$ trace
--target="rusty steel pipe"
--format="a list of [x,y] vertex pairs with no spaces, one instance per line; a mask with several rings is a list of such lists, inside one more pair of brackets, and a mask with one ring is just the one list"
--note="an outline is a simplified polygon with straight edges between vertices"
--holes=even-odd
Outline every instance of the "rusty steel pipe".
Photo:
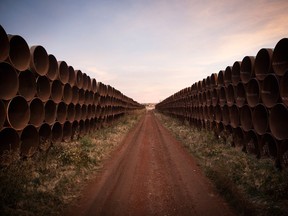
[[233,85],[233,86],[237,86],[240,81],[240,75],[241,61],[235,61],[232,67],[231,74],[231,81]]
[[212,102],[212,91],[211,90],[207,90],[206,93],[206,102],[207,106],[210,106]]
[[41,125],[38,131],[39,135],[39,146],[40,150],[45,151],[47,151],[51,145],[51,139],[52,133],[50,125],[46,123],[45,123]]
[[90,119],[92,118],[92,106],[90,103],[87,107],[87,118]]
[[227,66],[224,73],[224,84],[227,88],[232,82],[232,68],[231,66]]
[[2,62],[8,58],[9,54],[10,45],[9,44],[9,40],[5,30],[4,29],[0,24],[0,62]]
[[75,84],[80,90],[83,86],[83,75],[81,71],[82,70],[75,70]]
[[79,88],[78,94],[79,92],[79,96],[78,103],[82,105],[85,103],[85,92],[83,88],[81,88],[80,90]]
[[230,107],[229,108],[230,123],[232,127],[232,128],[236,128],[240,126],[240,115],[239,108],[235,105],[234,105]]
[[86,131],[85,130],[85,122],[82,118],[79,122],[79,136],[81,136],[85,135]]
[[33,156],[36,152],[39,146],[39,134],[35,126],[31,125],[27,125],[23,130],[21,133],[20,138],[20,150],[21,156],[28,157],[29,157]]
[[225,71],[221,70],[220,70],[218,74],[217,79],[218,84],[217,87],[220,88],[223,86],[224,86],[224,81]]
[[222,111],[220,105],[219,104],[215,106],[214,111],[215,115],[215,119],[216,123],[220,123],[222,120]]
[[64,84],[68,83],[69,79],[69,71],[67,63],[64,61],[58,61],[58,69],[59,73],[58,78],[61,82],[63,84]]
[[271,109],[271,110],[269,118],[269,126],[272,134],[276,139],[281,140],[288,139],[288,112],[287,107],[283,104],[279,104],[281,103],[277,104]]
[[83,120],[87,118],[87,107],[84,103],[81,107],[81,119],[83,119]]
[[229,108],[227,105],[224,105],[222,109],[222,122],[224,126],[226,126],[230,124],[230,121]]
[[73,86],[72,89],[72,101],[71,101],[75,106],[79,101],[79,90],[77,86]]
[[6,153],[11,152],[17,153],[18,150],[19,152],[20,144],[20,139],[18,134],[15,129],[8,127],[7,128],[3,128],[0,132],[0,164],[5,164],[7,165],[11,163],[11,156],[10,158],[8,154],[5,158],[5,155]]
[[244,84],[241,82],[240,81],[236,87],[235,96],[235,101],[237,105],[239,108],[243,107],[246,102],[246,92]]
[[56,119],[59,123],[64,124],[65,120],[66,122],[67,114],[67,106],[64,102],[60,102],[57,106],[56,115]]
[[[206,89],[207,91],[211,89],[211,83],[210,76],[207,76],[206,79]],[[114,98],[115,94],[113,91],[113,96]],[[113,90],[114,91],[115,91],[114,87]]]
[[90,132],[90,123],[89,119],[86,119],[85,122],[85,134],[89,134]]
[[83,79],[83,84],[82,88],[86,91],[88,86],[88,77],[86,73],[82,73]]
[[87,90],[90,91],[91,91],[91,79],[89,75],[87,75]]
[[75,119],[75,107],[73,103],[70,103],[67,108],[67,120],[72,123]]
[[75,84],[76,80],[76,75],[73,67],[71,66],[68,67],[69,74],[69,78],[68,82],[72,88]]
[[73,120],[72,127],[72,132],[71,139],[74,140],[78,139],[79,135],[79,125],[77,120],[75,120],[74,122]]
[[51,139],[52,143],[58,143],[62,141],[63,133],[63,131],[61,123],[57,122],[56,122],[52,125],[51,130]]
[[226,103],[227,102],[226,97],[226,89],[223,85],[220,89],[219,94],[219,103],[222,108]]
[[63,125],[63,136],[62,138],[64,142],[69,142],[71,140],[72,136],[72,124],[68,121],[66,121]]
[[242,61],[240,69],[240,78],[243,83],[246,84],[248,83],[250,79],[255,77],[254,67],[255,57],[253,56],[245,56]]
[[25,128],[29,121],[30,117],[30,111],[29,106],[25,98],[21,96],[16,96],[8,102],[6,110],[7,114],[7,124],[9,125],[16,130],[22,130]]
[[63,101],[67,104],[71,103],[72,101],[73,94],[72,89],[69,83],[67,83],[64,85],[63,92]]
[[57,79],[59,74],[58,67],[58,62],[55,56],[51,54],[48,55],[49,65],[48,70],[46,76],[52,81]]
[[38,46],[34,46],[30,47],[30,56],[31,54],[30,63],[30,67],[32,71],[36,74],[40,76],[43,76],[47,74],[49,67],[49,60],[48,55],[44,47],[37,45]]
[[58,104],[59,103],[61,102],[63,95],[63,87],[62,83],[58,80],[54,80],[53,82],[52,80],[51,89],[51,98],[54,102]]
[[56,118],[56,105],[54,101],[53,100],[49,100],[45,103],[44,107],[45,113],[44,121],[48,124],[51,125],[55,122]]
[[218,81],[218,78],[217,73],[213,73],[212,75],[211,73],[210,80],[210,88],[213,89],[217,87],[218,83],[217,79]]
[[287,107],[288,105],[288,70],[284,75],[281,80],[279,89],[281,98],[283,102]]
[[40,125],[44,122],[45,116],[45,111],[43,102],[38,98],[34,98],[34,99],[30,101],[29,105],[30,111],[30,118],[29,123],[34,126],[37,127],[42,126]]
[[19,82],[17,73],[15,69],[9,64],[4,62],[1,62],[0,65],[0,99],[7,100],[9,100],[16,96],[19,86]]
[[32,71],[28,70],[27,70],[19,73],[18,78],[19,82],[19,86],[18,93],[22,96],[28,101],[32,100],[35,96],[37,91],[37,86],[36,79]]
[[272,66],[275,73],[276,74],[279,76],[283,76],[288,69],[288,38],[284,38],[279,41],[278,42],[275,47],[274,50],[272,57]]
[[84,104],[88,105],[89,103],[89,92],[87,89],[84,93]]
[[0,131],[3,127],[6,119],[6,114],[5,105],[1,99],[0,102]]
[[27,43],[21,36],[17,35],[8,35],[10,46],[9,55],[7,60],[14,68],[20,71],[23,71],[28,69],[29,68],[30,60],[30,51],[29,47]]
[[230,107],[234,104],[235,100],[235,93],[234,86],[231,84],[230,83],[226,89],[226,95],[227,105]]
[[255,75],[257,79],[258,80],[263,81],[265,77],[269,74],[274,73],[272,66],[272,61],[273,49],[265,48],[261,48],[263,49],[260,49],[256,56],[255,61]]
[[44,102],[48,101],[51,95],[51,87],[49,79],[47,76],[39,76],[36,81],[37,87],[37,97],[41,99]]
[[82,114],[81,111],[81,105],[80,104],[76,104],[75,107],[75,120],[80,121],[81,119]]
[[256,78],[255,80],[253,77],[253,79],[249,79],[251,80],[247,83],[246,90],[246,98],[247,102],[250,107],[255,107],[260,101],[260,88],[261,88],[259,83]]
[[280,96],[279,89],[279,82],[277,77],[273,74],[269,74],[264,78],[261,91],[261,98],[263,102],[263,103],[266,107],[271,108],[275,105],[276,105],[279,100]]
[[93,92],[94,93],[98,92],[97,91],[97,82],[95,78],[93,78],[91,82],[91,89]]
[[[205,92],[206,90],[206,78],[203,78],[202,83],[202,90],[200,91]],[[108,86],[108,96],[110,96],[110,90],[111,86],[109,84]]]
[[217,89],[215,87],[212,92],[212,104],[214,107],[218,104],[219,100],[219,94]]
[[267,108],[262,104],[258,104],[253,111],[252,116],[252,121],[255,132],[260,135],[263,135],[268,131],[269,125],[268,119],[269,115]]
[[244,105],[240,110],[240,122],[242,127],[245,132],[249,131],[249,130],[253,129],[252,116],[252,112],[251,108],[247,105]]
[[261,157],[268,157],[275,158],[277,157],[278,147],[278,141],[269,133],[267,133],[262,136],[261,137],[259,142],[259,146]]
[[89,124],[90,132],[94,132],[96,129],[96,124],[94,118],[92,118],[89,120]]

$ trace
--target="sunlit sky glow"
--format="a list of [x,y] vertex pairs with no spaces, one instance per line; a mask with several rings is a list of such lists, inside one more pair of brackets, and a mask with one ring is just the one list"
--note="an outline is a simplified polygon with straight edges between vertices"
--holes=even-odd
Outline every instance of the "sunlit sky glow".
[[31,0],[2,0],[0,8],[0,23],[9,34],[17,34],[22,36],[30,46],[38,44],[44,46],[47,52],[53,54],[59,60],[63,60],[76,69],[80,69],[91,77],[114,87],[126,95],[139,102],[158,102],[178,91],[189,86],[213,73],[217,73],[247,55],[255,56],[261,48],[273,48],[280,39],[288,36],[288,0],[282,0],[153,0],[88,0],[84,1],[68,0],[51,0],[47,1]]

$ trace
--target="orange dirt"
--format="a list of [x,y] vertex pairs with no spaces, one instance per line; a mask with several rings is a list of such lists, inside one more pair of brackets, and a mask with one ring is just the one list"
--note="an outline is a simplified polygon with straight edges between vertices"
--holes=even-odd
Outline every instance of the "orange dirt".
[[137,125],[126,137],[121,146],[104,165],[104,169],[87,187],[81,199],[78,203],[67,211],[67,215],[138,215],[202,215],[211,215],[215,216],[220,215],[235,215],[222,198],[218,195],[213,186],[203,174],[192,157],[161,124],[152,112],[147,112]]

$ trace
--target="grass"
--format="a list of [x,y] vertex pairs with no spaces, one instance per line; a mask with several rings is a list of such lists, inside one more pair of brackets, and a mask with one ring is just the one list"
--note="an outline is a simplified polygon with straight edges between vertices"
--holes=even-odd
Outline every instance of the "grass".
[[76,141],[72,141],[67,143],[63,142],[52,146],[48,151],[39,151],[33,157],[16,161],[8,166],[0,168],[0,215],[61,215],[63,210],[77,198],[81,193],[81,191],[89,179],[93,178],[97,172],[101,170],[103,160],[109,157],[112,151],[115,150],[129,130],[136,124],[142,115],[144,111],[136,111],[119,118],[113,122],[113,124],[107,125],[91,134],[85,136]]
[[238,148],[225,143],[223,139],[217,139],[211,131],[203,130],[196,128],[171,117],[156,112],[156,115],[165,126],[185,147],[196,159],[198,164],[201,166],[205,173],[214,183],[221,195],[223,195],[230,204],[241,215],[288,215],[288,172],[286,168],[281,172],[275,168],[274,163],[271,159],[257,159],[255,155],[246,154]]

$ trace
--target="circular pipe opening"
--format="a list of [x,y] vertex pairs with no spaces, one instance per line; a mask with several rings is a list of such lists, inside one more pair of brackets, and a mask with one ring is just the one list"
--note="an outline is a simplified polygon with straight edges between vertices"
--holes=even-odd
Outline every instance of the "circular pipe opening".
[[34,127],[39,127],[43,122],[45,118],[45,111],[43,103],[39,98],[33,98],[35,99],[31,100],[29,107],[30,107],[30,124],[36,126]]
[[32,46],[30,49],[31,58],[30,59],[30,67],[33,72],[41,76],[43,76],[47,74],[49,67],[49,60],[48,55],[44,47],[37,45],[39,46]]
[[85,122],[85,134],[91,133],[90,132],[90,123],[89,119],[86,119]]
[[91,80],[90,76],[87,75],[87,90],[90,91],[91,91]]
[[39,76],[37,79],[36,84],[37,82],[37,96],[44,102],[48,101],[50,97],[51,93],[51,89],[50,82],[48,78],[49,77],[43,76]]
[[234,86],[238,86],[237,85],[240,81],[240,75],[241,61],[235,61],[232,67],[231,74],[231,81]]
[[279,76],[283,76],[284,74],[288,69],[288,38],[283,38],[275,46],[272,58],[272,66],[275,73]]
[[250,107],[255,107],[260,101],[260,89],[259,82],[255,79],[251,79],[248,83],[246,89],[246,96],[247,102]]
[[234,86],[231,84],[229,84],[226,90],[226,96],[227,104],[228,106],[232,106],[234,104],[235,100],[235,93]]
[[237,106],[241,108],[246,102],[246,91],[243,83],[239,82],[236,88],[235,94],[236,100],[235,99]]
[[222,108],[226,103],[226,88],[225,87],[221,87],[219,93],[219,103]]
[[86,119],[87,117],[87,107],[84,103],[81,108],[81,119]]
[[257,134],[261,135],[265,134],[268,130],[269,125],[268,118],[268,111],[264,105],[260,104],[258,104],[255,108],[252,115],[252,120],[253,126]]
[[82,115],[81,110],[81,105],[80,104],[76,104],[75,109],[75,120],[79,121],[80,120]]
[[227,105],[224,105],[222,109],[222,121],[225,127],[226,126],[230,124],[230,120],[229,109]]
[[266,107],[271,108],[275,105],[276,105],[279,99],[279,83],[278,79],[275,75],[271,74],[270,74],[265,77],[265,78],[262,85],[261,96],[261,98],[263,102]]
[[9,164],[11,161],[11,157],[9,153],[12,152],[17,153],[15,152],[19,151],[20,145],[20,139],[18,133],[12,128],[3,128],[0,132],[0,163],[3,164]]
[[217,84],[218,77],[216,73],[212,73],[214,74],[211,74],[210,79],[210,85],[211,89],[216,88],[218,84],[218,82]]
[[220,105],[217,105],[214,110],[215,114],[215,120],[218,124],[219,123],[222,121],[222,111]]
[[232,127],[235,128],[239,127],[240,123],[240,115],[238,107],[235,105],[234,105],[230,107],[229,110],[230,122]]
[[88,84],[88,78],[86,73],[82,73],[83,83],[82,89],[83,88],[85,90],[87,90]]
[[27,101],[21,96],[17,96],[15,97],[9,101],[7,108],[7,120],[10,126],[16,130],[21,130],[25,128],[29,121],[30,117],[30,110]]
[[0,65],[0,99],[7,100],[9,100],[16,96],[19,86],[18,76],[16,71],[15,70],[10,64],[3,62],[1,62]]
[[241,81],[245,84],[249,82],[249,80],[255,76],[254,71],[254,65],[255,57],[251,56],[245,56],[242,61],[240,71],[240,77]]
[[245,105],[241,108],[240,113],[240,122],[243,129],[243,130],[247,132],[248,131],[251,129],[252,129],[252,113],[251,108],[247,105]]
[[60,102],[57,106],[56,117],[56,119],[59,123],[64,124],[65,120],[66,122],[67,114],[67,106],[64,102]]
[[76,85],[75,84],[75,80],[76,80],[75,76],[75,72],[73,67],[71,66],[68,67],[69,74],[69,78],[68,83],[72,86]]
[[75,82],[77,87],[80,89],[83,87],[83,75],[81,71],[82,70],[76,70],[75,73],[76,73],[76,77],[74,78],[76,78]]
[[63,87],[62,83],[58,80],[54,80],[52,83],[51,88],[51,99],[56,103],[60,103],[62,99],[63,93]]
[[79,100],[78,101],[81,105],[84,104],[85,100],[85,92],[83,88],[79,89],[79,90],[78,94],[79,92]]
[[65,142],[69,142],[71,140],[72,134],[72,124],[68,121],[66,121],[63,126],[63,139]]
[[67,63],[64,61],[58,61],[59,78],[59,80],[60,80],[62,84],[64,84],[68,83],[69,79],[69,72]]
[[62,141],[63,133],[62,125],[58,122],[55,122],[52,126],[51,131],[52,137],[51,135],[52,143],[58,143]]
[[29,68],[30,60],[30,50],[27,43],[26,42],[21,36],[17,35],[8,35],[10,45],[9,56],[8,60],[13,66],[15,68],[20,71],[23,71],[28,69]]
[[50,54],[48,55],[49,65],[47,73],[47,77],[52,81],[58,78],[59,73],[58,70],[58,64],[57,60],[54,55]]
[[68,105],[67,112],[67,119],[69,122],[73,122],[75,119],[75,107],[73,103],[71,103]]
[[78,87],[74,86],[72,88],[72,101],[71,101],[75,106],[78,102],[79,100],[79,91]]
[[272,59],[273,51],[272,49],[262,48],[257,54],[255,60],[255,75],[258,80],[262,81],[268,74],[273,73],[272,64]]
[[51,144],[51,139],[52,133],[50,125],[46,123],[45,123],[41,125],[39,129],[39,146],[40,150],[47,151],[49,148]]
[[93,92],[94,93],[98,92],[97,91],[97,82],[95,78],[92,79],[91,89]]
[[280,91],[279,89],[281,97],[281,98],[283,102],[287,107],[288,105],[288,71],[287,71],[282,78],[280,84]]
[[84,104],[88,105],[89,103],[89,92],[87,89],[84,94],[84,99],[85,97],[84,102]]
[[75,120],[74,122],[73,120],[72,127],[72,132],[71,139],[74,140],[78,139],[79,135],[79,125],[77,120]]
[[39,146],[39,134],[36,128],[32,125],[29,125],[25,127],[21,133],[20,140],[20,151],[22,156],[27,157],[31,157],[37,150]]
[[36,80],[34,75],[32,71],[28,70],[20,72],[18,77],[19,81],[19,87],[18,91],[21,96],[22,96],[28,101],[32,100],[36,94],[37,89]]
[[231,66],[227,66],[224,73],[224,83],[226,87],[230,84],[231,84],[232,80],[232,68]]
[[92,115],[92,106],[90,103],[87,108],[87,118],[90,119],[91,119]]
[[48,100],[45,104],[44,108],[45,110],[45,119],[44,117],[45,122],[49,124],[50,125],[51,125],[55,122],[56,118],[56,105],[54,101],[50,100]]
[[212,92],[212,105],[215,107],[218,103],[219,99],[218,101],[219,95],[218,91],[215,87]]
[[1,62],[7,59],[9,55],[9,48],[10,48],[9,44],[9,40],[5,30],[4,29],[0,24],[0,62]]
[[63,101],[67,104],[71,103],[73,94],[72,89],[69,83],[67,83],[64,85],[63,96]]
[[271,110],[269,118],[269,124],[273,137],[274,135],[276,139],[281,140],[288,139],[288,111],[286,107],[282,104],[276,104]]
[[225,71],[221,70],[220,70],[217,77],[218,77],[217,83],[218,81],[218,87],[220,87],[224,86],[224,81]]

